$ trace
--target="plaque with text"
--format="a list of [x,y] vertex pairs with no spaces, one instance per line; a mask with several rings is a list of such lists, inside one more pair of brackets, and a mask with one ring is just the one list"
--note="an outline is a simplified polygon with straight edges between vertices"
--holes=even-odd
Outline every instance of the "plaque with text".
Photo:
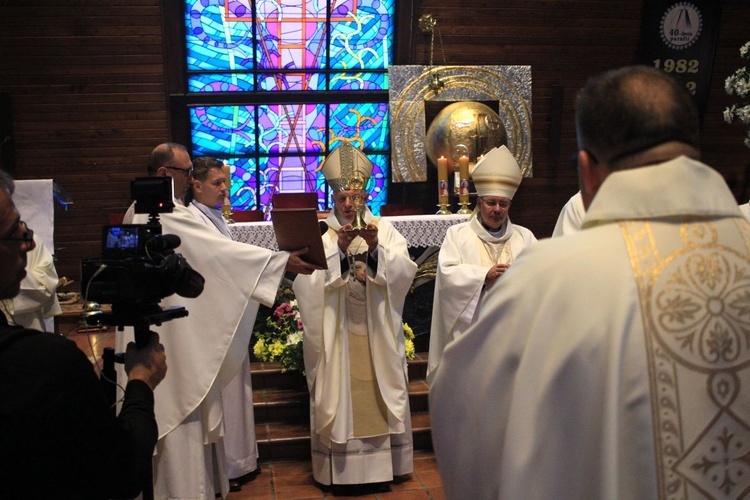
[[721,6],[720,0],[667,1],[659,0],[645,0],[638,61],[664,71],[682,82],[695,98],[702,122],[705,111],[713,66],[715,47],[719,29]]

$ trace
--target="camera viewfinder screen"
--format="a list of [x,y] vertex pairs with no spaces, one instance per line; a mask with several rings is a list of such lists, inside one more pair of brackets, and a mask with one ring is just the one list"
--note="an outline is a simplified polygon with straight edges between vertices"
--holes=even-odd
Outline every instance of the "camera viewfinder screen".
[[134,251],[139,248],[139,228],[136,224],[131,226],[125,225],[121,225],[117,226],[108,226],[105,228],[106,232],[105,245],[105,250],[112,250],[121,249],[125,251],[131,250]]

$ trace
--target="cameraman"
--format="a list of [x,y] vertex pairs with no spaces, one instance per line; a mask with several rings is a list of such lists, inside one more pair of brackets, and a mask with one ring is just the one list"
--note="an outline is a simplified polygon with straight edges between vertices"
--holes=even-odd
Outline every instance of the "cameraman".
[[[154,412],[153,390],[166,375],[166,358],[157,336],[153,335],[148,346],[139,351],[128,345],[126,368],[129,378],[120,415],[116,419],[107,405],[94,369],[84,353],[72,342],[62,337],[9,324],[0,314],[0,470],[0,497],[38,499],[99,499],[137,496],[150,472],[151,458],[158,433]],[[11,198],[14,187],[12,178],[0,170],[0,299],[10,299],[18,294],[21,281],[26,274],[27,254],[34,246],[32,230],[23,222]]]
[[[259,304],[272,305],[285,272],[310,275],[317,267],[303,261],[300,255],[306,251],[276,252],[256,246],[231,240],[196,219],[192,212],[180,202],[193,176],[193,163],[185,147],[174,142],[157,145],[149,158],[148,173],[150,177],[171,177],[173,185],[174,211],[160,215],[162,233],[178,235],[182,242],[177,249],[205,279],[203,294],[196,298],[166,296],[160,304],[165,307],[183,306],[190,312],[187,320],[166,322],[157,329],[170,354],[172,365],[171,373],[157,391],[156,410],[160,433],[154,460],[154,499],[168,500],[226,497],[230,488],[223,450],[225,429],[222,390],[238,373],[248,353],[248,346]],[[125,223],[146,221],[145,214],[136,214],[132,205],[124,219]]]

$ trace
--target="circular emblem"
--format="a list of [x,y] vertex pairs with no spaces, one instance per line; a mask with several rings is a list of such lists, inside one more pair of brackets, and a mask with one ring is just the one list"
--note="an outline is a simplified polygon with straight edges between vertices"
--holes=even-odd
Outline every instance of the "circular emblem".
[[667,9],[662,17],[660,27],[662,40],[668,47],[678,50],[684,49],[693,45],[701,34],[703,22],[701,12],[694,4],[687,2],[678,2]]

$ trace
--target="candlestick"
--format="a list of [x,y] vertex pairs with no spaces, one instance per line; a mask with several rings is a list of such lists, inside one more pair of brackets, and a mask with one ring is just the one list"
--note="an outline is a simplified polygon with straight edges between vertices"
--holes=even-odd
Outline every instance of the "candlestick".
[[469,158],[466,156],[461,156],[459,159],[459,202],[463,204],[465,203],[468,204],[469,200]]
[[438,185],[439,205],[440,209],[436,214],[450,214],[450,213],[447,207],[449,199],[448,176],[447,168],[448,164],[448,160],[442,156],[437,160],[438,172]]
[[459,203],[461,207],[457,212],[457,214],[470,214],[473,212],[469,208],[469,159],[465,155],[459,158],[458,183],[457,191],[459,196]]

